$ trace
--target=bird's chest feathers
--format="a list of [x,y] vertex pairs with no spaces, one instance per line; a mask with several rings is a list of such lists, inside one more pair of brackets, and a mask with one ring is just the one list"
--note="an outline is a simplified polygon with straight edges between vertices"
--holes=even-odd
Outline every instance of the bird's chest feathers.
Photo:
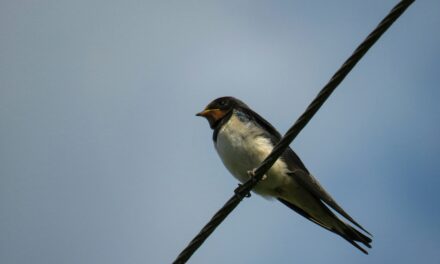
[[244,122],[234,115],[233,115],[227,123],[220,130],[217,137],[216,148],[222,160],[227,168],[235,175],[245,173],[250,170],[266,157],[265,153],[270,153],[273,146],[270,144],[269,140],[260,136],[257,130],[260,129],[251,122]]
[[[253,122],[243,120],[234,113],[225,125],[219,130],[215,147],[225,166],[239,181],[245,182],[249,177],[247,172],[255,168],[269,155],[273,148],[271,141],[265,136],[261,128]],[[281,184],[286,180],[286,173],[288,170],[286,164],[279,159],[267,173],[268,179],[262,182],[261,185],[266,185],[265,187],[271,188]]]

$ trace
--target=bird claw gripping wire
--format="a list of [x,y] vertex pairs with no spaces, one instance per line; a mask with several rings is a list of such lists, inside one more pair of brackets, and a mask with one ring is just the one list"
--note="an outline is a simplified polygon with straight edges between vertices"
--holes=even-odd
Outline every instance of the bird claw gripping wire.
[[[234,191],[234,193],[242,199],[251,197],[251,193],[249,192],[243,196],[242,191],[243,193],[243,188],[245,188],[243,184],[238,184],[238,186]],[[258,179],[255,177],[256,173],[256,168],[253,169],[246,172],[249,176],[250,180],[254,182],[258,182]],[[267,179],[267,175],[265,173],[260,180],[264,180]]]
[[[246,171],[248,172],[246,173],[250,176],[248,177],[251,178],[255,179],[256,169],[255,167],[254,169]],[[265,173],[261,178],[262,181],[266,179],[267,179],[267,175]]]

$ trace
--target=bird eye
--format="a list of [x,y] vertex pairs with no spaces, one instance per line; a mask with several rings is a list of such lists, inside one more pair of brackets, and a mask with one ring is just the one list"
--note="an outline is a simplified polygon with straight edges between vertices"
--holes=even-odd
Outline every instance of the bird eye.
[[220,105],[223,106],[227,105],[226,104],[226,102],[227,101],[224,100],[220,101]]

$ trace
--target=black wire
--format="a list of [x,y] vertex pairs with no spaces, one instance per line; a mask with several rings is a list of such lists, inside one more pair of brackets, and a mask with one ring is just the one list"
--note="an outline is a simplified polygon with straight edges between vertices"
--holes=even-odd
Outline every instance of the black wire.
[[215,229],[235,208],[244,198],[249,196],[252,189],[261,179],[263,175],[267,172],[279,157],[307,124],[336,88],[348,74],[357,63],[382,35],[400,16],[415,0],[403,0],[394,7],[390,12],[368,36],[357,48],[349,58],[344,63],[323,88],[317,96],[311,103],[303,114],[299,117],[295,123],[287,132],[278,144],[274,148],[270,154],[257,168],[254,172],[255,176],[236,189],[234,194],[203,228],[189,244],[179,255],[173,263],[178,264],[185,263],[203,243]]

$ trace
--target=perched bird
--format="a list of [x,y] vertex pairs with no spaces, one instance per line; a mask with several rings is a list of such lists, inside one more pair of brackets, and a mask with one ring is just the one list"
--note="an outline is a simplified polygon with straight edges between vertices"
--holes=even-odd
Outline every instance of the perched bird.
[[[364,253],[369,253],[356,242],[361,243],[370,248],[371,234],[346,213],[326,191],[306,168],[300,159],[291,148],[287,149],[263,177],[261,181],[256,185],[253,191],[267,198],[275,198],[307,219],[340,236]],[[280,133],[267,121],[241,101],[233,97],[221,97],[213,101],[201,112],[195,115],[206,118],[213,132],[213,139],[215,147],[222,161],[231,174],[241,182],[246,182],[252,175],[251,171],[257,167],[271,152],[273,148],[281,139]],[[329,208],[333,209],[361,230],[356,229],[336,216]]]

